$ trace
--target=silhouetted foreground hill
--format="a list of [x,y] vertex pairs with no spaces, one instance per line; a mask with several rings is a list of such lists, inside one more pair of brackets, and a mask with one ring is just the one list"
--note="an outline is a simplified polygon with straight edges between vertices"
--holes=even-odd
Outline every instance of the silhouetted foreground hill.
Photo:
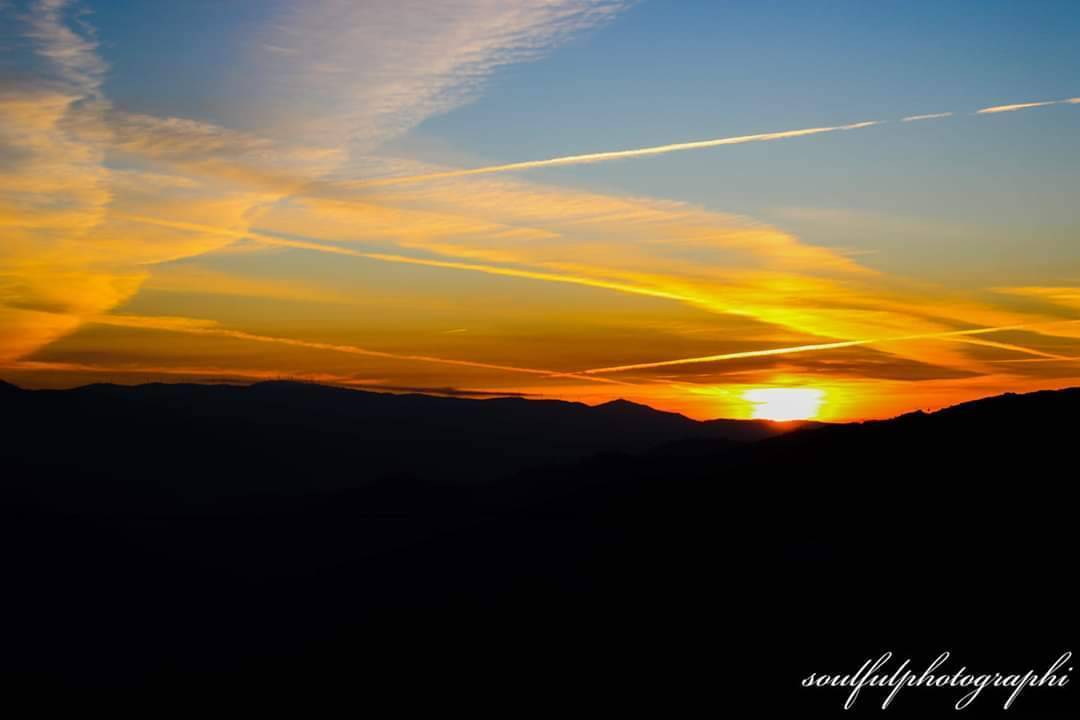
[[[388,396],[283,382],[241,388],[197,385],[95,386],[60,393],[0,388],[4,412],[1,530],[7,587],[0,669],[12,688],[81,699],[115,691],[147,693],[160,709],[179,698],[239,696],[250,704],[286,693],[337,701],[360,713],[375,696],[435,698],[447,708],[496,706],[507,716],[541,708],[610,714],[631,709],[672,715],[703,708],[719,712],[749,704],[759,714],[839,715],[848,691],[800,687],[809,672],[854,673],[867,658],[891,650],[921,670],[944,649],[972,670],[1009,672],[1041,669],[1075,643],[1075,463],[1080,390],[1001,397],[890,421],[815,428],[777,436],[769,424],[701,423],[621,402],[593,408],[567,403]],[[888,711],[951,714],[958,690],[909,689]],[[1016,703],[1022,715],[1072,706],[1075,690],[1028,689]],[[876,711],[884,694],[865,689],[858,710]],[[977,703],[985,710],[1000,709],[1006,693],[998,688]]]

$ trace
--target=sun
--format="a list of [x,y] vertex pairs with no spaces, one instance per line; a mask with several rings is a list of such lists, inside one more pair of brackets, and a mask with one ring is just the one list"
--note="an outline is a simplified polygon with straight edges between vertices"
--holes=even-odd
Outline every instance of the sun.
[[741,397],[752,404],[751,418],[778,421],[805,420],[816,418],[826,395],[823,390],[810,388],[762,388],[745,391]]

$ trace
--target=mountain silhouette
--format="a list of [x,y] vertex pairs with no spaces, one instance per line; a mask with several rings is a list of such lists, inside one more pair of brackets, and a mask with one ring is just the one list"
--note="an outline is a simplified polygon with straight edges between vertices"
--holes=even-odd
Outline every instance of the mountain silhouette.
[[[132,387],[102,384],[61,391],[9,391],[14,442],[21,456],[106,476],[152,472],[159,483],[171,483],[176,492],[191,494],[204,490],[213,497],[229,490],[294,490],[299,475],[308,486],[350,487],[388,475],[426,478],[435,483],[481,483],[535,465],[570,461],[606,452],[639,453],[669,443],[693,439],[718,447],[779,434],[791,427],[758,421],[697,422],[686,417],[623,401],[592,407],[579,403],[514,398],[470,399],[376,393],[294,382],[265,382],[248,386],[153,384]],[[319,469],[351,467],[349,475]]]
[[[13,692],[118,693],[168,697],[262,697],[272,688],[355,704],[358,695],[417,693],[510,707],[581,707],[674,713],[744,701],[804,714],[840,714],[846,691],[803,691],[798,682],[810,672],[854,672],[867,657],[890,649],[924,666],[945,649],[988,672],[1047,664],[1076,640],[1071,569],[1075,564],[1075,431],[1080,389],[998,397],[885,421],[833,425],[694,420],[620,400],[598,406],[517,398],[470,399],[386,394],[274,381],[252,385],[95,385],[63,391],[28,391],[4,383],[0,538],[8,552],[0,674]],[[912,689],[891,712],[942,710],[956,700]],[[1021,699],[1027,712],[1061,708],[1063,695],[1032,689]]]

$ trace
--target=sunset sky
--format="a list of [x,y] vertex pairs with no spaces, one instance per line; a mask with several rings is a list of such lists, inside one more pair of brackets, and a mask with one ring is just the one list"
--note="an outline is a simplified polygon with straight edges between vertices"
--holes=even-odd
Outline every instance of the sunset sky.
[[998,393],[1080,385],[1080,5],[1072,0],[960,1],[494,0],[184,0],[0,0],[0,378],[28,387],[64,387],[91,382],[313,380],[375,390],[432,392],[477,397],[509,393],[598,403],[621,397],[698,417],[815,417],[831,421],[887,416]]

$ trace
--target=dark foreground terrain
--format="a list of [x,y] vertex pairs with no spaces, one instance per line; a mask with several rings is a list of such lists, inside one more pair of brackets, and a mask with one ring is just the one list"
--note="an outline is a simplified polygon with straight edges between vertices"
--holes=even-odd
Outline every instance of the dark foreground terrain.
[[[1005,396],[883,422],[795,429],[739,421],[698,422],[621,401],[598,407],[517,399],[475,400],[383,395],[292,383],[264,383],[248,387],[187,385],[93,386],[67,391],[27,391],[0,383],[0,537],[3,543],[2,698],[29,693],[38,703],[141,699],[151,703],[150,717],[190,700],[212,710],[229,698],[249,708],[299,699],[310,717],[317,702],[362,715],[384,700],[516,717],[530,711],[607,715],[633,710],[663,717],[695,714],[839,716],[848,690],[800,687],[810,672],[851,673],[889,649],[920,672],[945,649],[953,654],[945,669],[1009,673],[1043,669],[1076,643],[1076,487],[1080,390]],[[964,690],[921,688],[902,691],[887,713],[946,717]],[[1077,693],[1071,687],[1024,689],[1010,715],[1070,714]],[[999,712],[1009,690],[988,688],[966,713]],[[885,692],[868,687],[854,712],[876,715]]]

